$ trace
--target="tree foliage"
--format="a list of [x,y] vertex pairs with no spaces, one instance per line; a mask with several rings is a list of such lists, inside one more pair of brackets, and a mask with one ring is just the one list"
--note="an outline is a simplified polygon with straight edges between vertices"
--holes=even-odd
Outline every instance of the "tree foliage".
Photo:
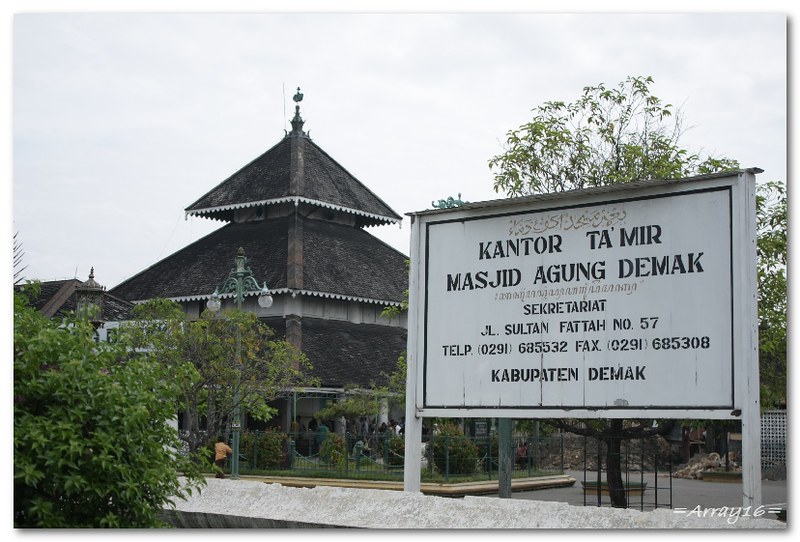
[[780,406],[786,400],[787,350],[786,326],[787,322],[787,227],[787,202],[785,186],[776,182],[770,182],[759,186],[757,194],[757,220],[758,238],[757,243],[758,263],[759,339],[761,397],[762,408],[774,408]]
[[[161,299],[155,299],[134,308],[136,321],[122,329],[120,336],[132,346],[146,352],[149,358],[165,368],[180,389],[179,409],[183,411],[188,429],[182,436],[193,452],[209,438],[226,432],[236,406],[257,420],[268,420],[276,412],[269,402],[288,396],[297,387],[318,385],[317,379],[310,376],[311,365],[306,356],[285,340],[276,340],[273,331],[253,313],[233,310],[218,316],[207,310],[196,320],[190,319],[177,303]],[[203,419],[207,429],[200,429]]]
[[[673,179],[739,168],[737,160],[707,155],[681,147],[680,139],[684,131],[681,111],[652,94],[653,78],[634,75],[611,89],[603,84],[585,87],[580,97],[573,102],[549,101],[535,108],[532,120],[507,133],[505,151],[488,161],[493,174],[495,192],[504,191],[509,197],[591,187],[638,180]],[[761,400],[764,407],[776,407],[786,398],[787,230],[787,205],[785,187],[779,182],[769,182],[758,186],[757,208],[758,226],[758,282],[760,334]]]
[[27,265],[23,265],[23,260],[25,253],[22,249],[22,243],[17,239],[19,232],[16,232],[13,237],[13,277],[15,286],[21,283],[24,279],[23,273],[27,267]]
[[396,366],[390,375],[382,371],[381,375],[386,384],[381,386],[373,382],[368,389],[361,389],[353,385],[347,386],[344,397],[329,404],[315,413],[315,418],[319,420],[325,420],[345,418],[349,427],[358,427],[357,422],[361,417],[378,419],[382,405],[382,401],[387,401],[389,406],[403,407],[405,403],[405,395],[407,368],[405,351],[398,357]]
[[[400,407],[404,408],[405,404],[407,376],[407,352],[403,351],[398,357],[396,366],[390,374],[381,374],[387,381],[386,391],[388,396],[397,403]],[[380,315],[387,318],[397,318],[403,313],[407,313],[409,306],[408,302],[409,298],[409,290],[407,288],[403,294],[404,298],[399,306],[386,306]],[[408,274],[410,269],[410,260],[405,260],[406,274]]]
[[345,397],[330,403],[315,413],[314,417],[321,421],[345,418],[349,427],[357,427],[358,418],[377,418],[380,411],[380,401],[388,395],[385,387],[372,386],[369,390],[364,390],[351,387],[345,391]]
[[[166,504],[203,484],[203,478],[189,457],[182,454],[177,432],[166,423],[174,416],[173,408],[177,390],[162,368],[127,350],[121,344],[95,343],[91,324],[71,317],[50,321],[30,306],[29,296],[36,295],[37,288],[27,287],[14,296],[14,522],[16,527],[58,528],[73,527],[127,527],[140,528],[160,526],[157,516]],[[187,485],[182,489],[179,472],[186,476]]]
[[671,104],[663,102],[651,92],[652,77],[627,77],[613,89],[601,84],[585,87],[581,96],[573,102],[548,101],[536,108],[532,120],[507,133],[504,152],[492,158],[489,163],[496,192],[504,192],[511,197],[576,189],[640,180],[659,179],[673,179],[737,168],[737,161],[709,156],[683,148],[678,144],[684,131],[681,113]]

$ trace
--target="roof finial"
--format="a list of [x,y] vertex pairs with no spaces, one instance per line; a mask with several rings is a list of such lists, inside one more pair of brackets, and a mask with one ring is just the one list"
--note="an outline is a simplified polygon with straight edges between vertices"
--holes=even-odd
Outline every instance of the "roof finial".
[[293,98],[297,105],[295,109],[295,115],[291,122],[293,129],[291,135],[299,136],[300,135],[305,135],[302,129],[304,122],[300,115],[300,109],[299,102],[301,102],[303,98],[303,95],[300,90],[300,87],[297,87],[297,91]]

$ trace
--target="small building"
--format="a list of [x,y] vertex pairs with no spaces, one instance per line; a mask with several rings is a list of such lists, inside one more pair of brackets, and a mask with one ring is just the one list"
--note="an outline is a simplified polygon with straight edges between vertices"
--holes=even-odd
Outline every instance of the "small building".
[[[313,365],[313,374],[321,381],[320,389],[300,390],[277,406],[281,417],[268,425],[288,430],[294,421],[308,425],[314,412],[342,394],[345,387],[369,388],[372,384],[383,385],[406,347],[406,315],[391,319],[380,316],[386,306],[401,306],[408,287],[406,256],[367,232],[367,227],[400,223],[401,217],[314,142],[304,130],[299,103],[303,96],[298,91],[292,129],[277,144],[251,161],[186,208],[186,214],[221,221],[222,227],[136,274],[110,290],[114,295],[137,304],[158,297],[180,302],[189,315],[197,317],[205,309],[207,301],[227,277],[239,248],[243,248],[254,277],[261,283],[266,282],[275,302],[268,308],[259,308],[254,295],[244,298],[243,310],[253,311],[280,335],[304,352]],[[256,430],[261,426],[245,419],[243,427]],[[232,306],[234,299],[223,296],[223,306]]]
[[[101,342],[113,341],[114,331],[121,323],[132,319],[131,311],[135,304],[113,295],[95,281],[94,276],[94,268],[92,268],[89,277],[85,282],[75,278],[40,282],[40,291],[39,296],[30,300],[31,306],[49,319],[67,317],[78,309],[78,294],[80,290],[89,288],[97,291],[100,306],[99,311],[96,315],[95,340]],[[22,291],[23,285],[15,285],[15,292]]]

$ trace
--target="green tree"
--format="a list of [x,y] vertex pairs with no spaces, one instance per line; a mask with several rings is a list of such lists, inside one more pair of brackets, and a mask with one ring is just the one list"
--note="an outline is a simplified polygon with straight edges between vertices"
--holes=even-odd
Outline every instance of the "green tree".
[[673,179],[738,168],[738,161],[708,156],[681,147],[682,115],[673,105],[663,102],[651,92],[652,77],[628,77],[613,89],[603,84],[585,87],[581,96],[573,102],[549,101],[535,108],[532,120],[508,132],[504,152],[489,160],[495,192],[505,192],[509,197],[570,190],[638,180]]
[[[181,444],[176,431],[168,425],[177,391],[160,367],[117,344],[95,343],[91,324],[71,317],[50,321],[30,306],[30,296],[37,295],[38,286],[28,286],[14,296],[14,525],[19,528],[112,527],[142,528],[160,526],[157,516],[165,505],[201,486],[205,481],[189,457],[180,452]],[[179,478],[180,471],[185,475],[185,486]]]
[[[182,410],[187,430],[181,436],[193,452],[216,435],[225,433],[232,419],[236,397],[241,411],[258,420],[269,420],[276,411],[268,403],[287,396],[297,387],[318,385],[318,380],[310,375],[311,365],[307,357],[285,340],[276,340],[272,329],[258,319],[254,313],[232,310],[217,316],[207,310],[196,320],[190,319],[177,303],[161,299],[155,299],[134,308],[136,320],[122,329],[120,336],[167,370],[180,389],[181,395],[176,410]],[[206,430],[201,430],[201,420],[205,420]]]
[[343,418],[347,421],[348,427],[357,428],[358,420],[363,417],[376,419],[380,411],[380,399],[387,397],[387,387],[379,387],[373,384],[369,389],[360,389],[349,385],[345,390],[345,397],[330,403],[315,413],[314,417],[320,421]]
[[[494,189],[511,197],[586,188],[626,182],[657,179],[674,179],[739,168],[738,162],[731,159],[703,155],[680,146],[683,120],[680,112],[654,95],[651,90],[652,77],[628,77],[612,89],[602,84],[584,87],[581,97],[572,102],[548,101],[534,109],[533,119],[508,133],[504,152],[490,159],[489,166],[493,173]],[[555,420],[554,424],[564,430],[596,438],[607,445],[606,465],[609,494],[614,507],[626,507],[627,501],[623,487],[619,451],[622,440],[644,438],[669,432],[675,421],[661,422],[654,426],[653,420],[618,420]]]

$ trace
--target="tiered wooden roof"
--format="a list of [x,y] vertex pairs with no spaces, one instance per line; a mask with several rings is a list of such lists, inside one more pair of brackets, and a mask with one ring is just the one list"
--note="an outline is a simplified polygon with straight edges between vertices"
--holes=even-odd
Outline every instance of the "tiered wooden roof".
[[[205,301],[229,273],[238,247],[244,248],[250,269],[260,283],[266,282],[273,296],[305,296],[384,306],[402,303],[407,289],[406,256],[366,232],[363,227],[401,222],[401,217],[311,140],[304,130],[298,104],[290,131],[282,140],[187,207],[186,213],[229,223],[219,229],[158,262],[113,288],[113,294],[136,303],[158,297],[184,302]],[[350,383],[365,386],[385,382],[385,375],[391,373],[406,343],[406,331],[402,327],[329,320],[302,314],[291,316],[293,333],[287,333],[289,322],[275,328],[279,335],[300,337],[298,345],[314,364],[314,374],[321,378],[323,386],[340,387]]]

